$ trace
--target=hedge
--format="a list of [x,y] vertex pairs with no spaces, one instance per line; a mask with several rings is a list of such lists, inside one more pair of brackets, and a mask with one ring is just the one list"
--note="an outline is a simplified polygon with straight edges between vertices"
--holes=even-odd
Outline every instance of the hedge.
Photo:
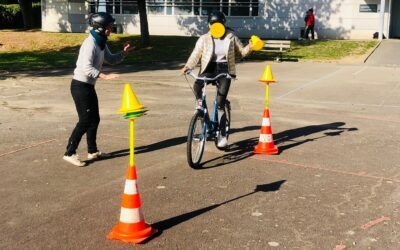
[[[19,4],[9,4],[5,5],[0,5],[0,29],[11,28],[23,28],[23,21],[21,12]],[[33,3],[32,7],[32,11],[34,23],[33,22],[32,27],[37,28],[41,27],[41,7],[40,3]]]

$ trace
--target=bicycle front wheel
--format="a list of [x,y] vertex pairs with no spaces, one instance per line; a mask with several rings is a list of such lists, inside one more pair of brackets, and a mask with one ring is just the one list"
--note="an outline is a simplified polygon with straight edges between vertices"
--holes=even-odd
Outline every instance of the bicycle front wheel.
[[203,155],[205,145],[206,137],[206,130],[202,112],[197,110],[192,118],[189,126],[187,144],[187,159],[189,166],[196,169],[200,167],[200,163]]

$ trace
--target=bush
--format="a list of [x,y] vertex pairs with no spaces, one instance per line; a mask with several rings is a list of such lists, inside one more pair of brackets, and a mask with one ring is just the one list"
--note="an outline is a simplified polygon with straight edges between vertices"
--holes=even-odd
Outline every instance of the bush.
[[0,0],[0,5],[5,5],[14,4],[18,4],[18,0]]
[[[9,4],[5,5],[0,5],[0,29],[11,28],[23,28],[23,20],[22,15],[19,4]],[[40,3],[33,3],[32,7],[32,11],[34,23],[31,26],[37,28],[41,26],[41,7]]]

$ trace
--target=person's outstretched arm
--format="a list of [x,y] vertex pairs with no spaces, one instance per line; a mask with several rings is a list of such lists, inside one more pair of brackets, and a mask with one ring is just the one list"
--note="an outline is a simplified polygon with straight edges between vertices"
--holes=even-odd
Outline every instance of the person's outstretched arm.
[[129,43],[125,43],[123,47],[123,50],[118,53],[114,54],[111,53],[107,45],[105,47],[104,60],[109,64],[114,65],[119,63],[123,61],[123,60],[127,54],[130,47],[130,45]]
[[249,55],[252,50],[252,46],[251,42],[246,46],[244,47],[242,43],[238,37],[236,36],[234,36],[234,42],[237,53],[242,57]]

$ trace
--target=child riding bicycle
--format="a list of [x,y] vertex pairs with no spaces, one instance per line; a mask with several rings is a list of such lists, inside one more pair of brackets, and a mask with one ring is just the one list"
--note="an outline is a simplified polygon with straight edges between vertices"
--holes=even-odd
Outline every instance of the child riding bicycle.
[[[213,36],[211,32],[206,33],[199,38],[193,51],[186,64],[182,69],[183,73],[194,68],[201,58],[201,64],[199,74],[200,77],[205,77],[212,78],[221,73],[228,73],[234,77],[236,76],[235,61],[235,55],[238,54],[242,57],[248,56],[252,49],[251,41],[245,48],[243,45],[231,29],[225,27],[226,17],[221,11],[213,11],[208,17],[209,26],[218,23],[222,24],[225,32],[221,37],[217,38]],[[230,87],[231,79],[224,77],[219,80],[217,95],[218,115],[220,133],[217,139],[219,148],[225,148],[228,143],[225,129],[226,117],[225,108],[225,103],[228,93]],[[197,101],[197,107],[201,102],[202,89],[204,85],[204,81],[196,80],[193,87]]]

